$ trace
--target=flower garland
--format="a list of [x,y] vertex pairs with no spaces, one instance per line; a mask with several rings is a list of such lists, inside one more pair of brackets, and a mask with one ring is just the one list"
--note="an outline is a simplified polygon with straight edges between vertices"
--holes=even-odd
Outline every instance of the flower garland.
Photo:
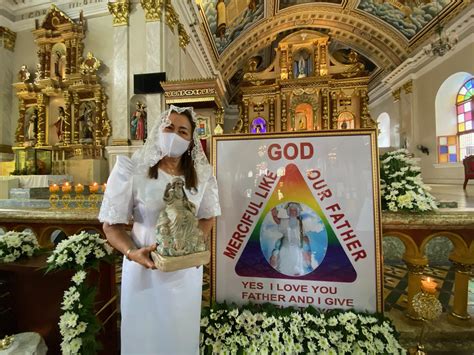
[[87,286],[87,269],[98,268],[100,261],[112,262],[112,256],[113,248],[98,234],[89,234],[83,231],[79,234],[71,236],[59,243],[47,261],[47,272],[54,270],[75,270],[76,272],[72,278],[72,285],[65,291],[61,308],[64,312],[60,318],[59,327],[62,338],[61,349],[63,354],[73,354],[82,353],[89,354],[96,353],[101,348],[95,337],[101,328],[100,324],[94,313],[94,303],[96,292],[96,286]]
[[390,320],[380,315],[374,315],[352,311],[333,310],[322,313],[311,306],[303,310],[290,308],[279,308],[272,304],[256,305],[248,305],[238,308],[234,305],[228,305],[224,303],[204,309],[201,321],[201,336],[200,345],[202,354],[268,354],[276,353],[297,354],[315,354],[319,353],[332,354],[406,354],[405,350],[399,343],[397,339],[398,335]]
[[392,152],[386,153],[381,157],[380,175],[382,206],[382,210],[399,211],[406,211],[423,212],[437,209],[437,205],[434,198],[428,191],[432,189],[422,182],[420,167],[416,166],[414,159],[410,158],[406,149],[401,149]]
[[0,262],[6,262],[4,263],[12,262],[22,257],[26,256],[30,257],[39,251],[40,248],[36,237],[33,233],[25,231],[19,232],[14,231],[10,231],[0,236]]

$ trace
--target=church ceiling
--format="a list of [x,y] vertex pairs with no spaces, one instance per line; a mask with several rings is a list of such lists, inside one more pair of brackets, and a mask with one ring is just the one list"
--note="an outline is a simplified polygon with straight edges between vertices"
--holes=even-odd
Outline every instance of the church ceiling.
[[438,23],[444,23],[459,13],[470,2],[455,0],[392,0],[386,1],[376,0],[237,0],[196,0],[203,20],[202,28],[206,35],[208,46],[214,54],[217,66],[228,81],[241,69],[248,58],[259,53],[275,41],[279,33],[306,28],[311,28],[318,31],[325,31],[334,40],[356,50],[382,70],[391,70],[405,60],[411,52],[423,43],[427,36],[431,35]]

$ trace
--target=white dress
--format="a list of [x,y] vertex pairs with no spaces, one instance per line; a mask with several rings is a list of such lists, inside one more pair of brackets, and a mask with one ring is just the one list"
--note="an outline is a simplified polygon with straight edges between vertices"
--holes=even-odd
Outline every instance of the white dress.
[[[174,355],[197,354],[199,350],[199,342],[202,278],[202,268],[191,268],[174,272],[163,272],[147,269],[136,263],[124,258],[123,263],[121,293],[121,353],[129,355],[161,354]],[[159,169],[158,179],[150,179],[143,173],[136,173],[132,160],[120,155],[108,179],[107,188],[99,215],[99,220],[111,224],[128,223],[133,215],[133,227],[131,235],[137,247],[149,246],[155,242],[155,228],[159,213],[165,206],[162,198],[167,184],[174,177]],[[197,193],[192,194],[186,189],[187,198],[196,205],[198,218],[209,218],[220,214],[216,180],[212,175],[205,181],[199,182]]]
[[295,276],[305,274],[304,269],[303,250],[301,246],[301,242],[300,229],[298,225],[291,226],[289,222],[289,218],[282,218],[280,222],[279,229],[283,236],[279,252],[279,257],[278,270],[285,275]]

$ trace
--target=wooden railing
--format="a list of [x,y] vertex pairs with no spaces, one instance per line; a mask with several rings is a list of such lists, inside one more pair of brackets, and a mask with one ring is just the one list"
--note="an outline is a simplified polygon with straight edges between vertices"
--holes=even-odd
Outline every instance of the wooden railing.
[[[403,260],[406,264],[408,269],[408,301],[407,316],[413,319],[418,318],[410,304],[414,295],[420,291],[421,278],[425,269],[428,265],[428,260],[425,253],[425,247],[431,239],[442,236],[450,239],[454,247],[449,257],[455,268],[454,304],[450,313],[452,318],[461,324],[467,324],[470,317],[468,310],[468,286],[470,274],[474,266],[474,212],[444,211],[420,214],[412,213],[396,213],[386,212],[382,213],[382,221],[383,237],[397,237],[406,245]],[[29,227],[37,236],[41,247],[52,247],[51,234],[54,230],[61,230],[68,236],[83,230],[93,230],[103,235],[101,223],[97,219],[97,210],[14,210],[0,209],[0,227],[9,230],[21,230]]]

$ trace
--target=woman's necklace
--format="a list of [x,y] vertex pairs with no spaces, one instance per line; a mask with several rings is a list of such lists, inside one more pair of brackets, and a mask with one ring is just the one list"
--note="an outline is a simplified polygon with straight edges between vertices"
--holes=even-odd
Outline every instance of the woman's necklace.
[[179,165],[179,160],[178,162],[172,161],[162,161],[160,164],[160,168],[170,175],[177,176],[182,175],[180,174]]

